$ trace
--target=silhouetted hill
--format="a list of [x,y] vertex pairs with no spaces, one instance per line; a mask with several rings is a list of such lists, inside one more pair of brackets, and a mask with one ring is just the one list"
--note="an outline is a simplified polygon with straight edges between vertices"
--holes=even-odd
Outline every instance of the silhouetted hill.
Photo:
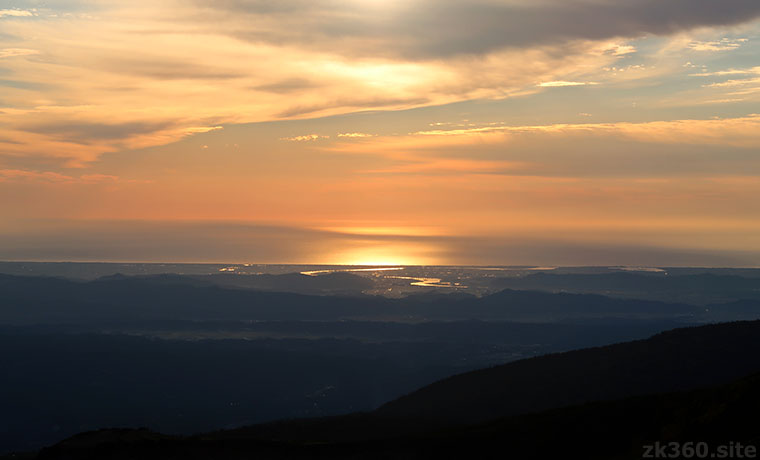
[[455,376],[433,384],[378,408],[378,414],[393,417],[419,417],[457,422],[476,422],[512,415],[598,400],[608,400],[652,393],[683,390],[722,383],[760,370],[760,320],[678,329],[656,335],[650,339],[538,357]]
[[[704,319],[707,309],[688,305],[628,299],[616,299],[595,295],[506,290],[483,298],[461,295],[414,296],[400,299],[366,296],[359,297],[311,295],[227,288],[207,284],[203,279],[172,275],[129,277],[118,276],[105,278],[90,282],[77,282],[55,278],[0,275],[0,290],[4,296],[0,311],[0,323],[30,324],[141,320],[163,320],[176,319],[200,321],[207,320],[335,320],[339,319],[452,320],[471,319],[533,321],[555,321],[571,319],[610,318],[682,318],[687,320]],[[328,278],[329,283],[335,282],[339,284],[340,280]],[[760,300],[756,311],[760,317]],[[743,305],[744,310],[751,309],[750,305]]]
[[621,317],[691,317],[703,314],[703,309],[691,305],[640,300],[617,299],[591,294],[550,293],[537,291],[524,291],[507,289],[482,298],[475,302],[469,311],[480,317],[492,315],[524,320],[556,320],[578,318]]
[[[107,426],[139,427],[184,434],[285,418],[339,414],[371,409],[418,388],[453,374],[541,354],[642,338],[675,326],[673,322],[622,321],[587,324],[546,323],[542,324],[466,321],[416,323],[332,321],[288,322],[172,322],[115,324],[141,334],[140,327],[155,327],[166,339],[154,339],[152,330],[141,332],[149,337],[129,335],[80,333],[72,327],[0,327],[0,453],[15,449],[35,449],[84,430]],[[229,340],[236,336],[248,340]]]
[[760,376],[755,375],[728,384],[706,389],[653,395],[561,408],[534,414],[510,417],[483,424],[448,427],[429,426],[422,430],[418,419],[379,419],[370,415],[349,416],[265,425],[256,430],[211,433],[189,437],[167,436],[145,430],[105,430],[83,433],[42,451],[36,458],[40,460],[126,460],[258,459],[365,459],[517,458],[523,459],[574,458],[597,459],[641,459],[650,444],[678,442],[683,446],[688,442],[708,449],[708,457],[722,447],[741,445],[756,447],[760,441],[756,416],[760,408]]
[[388,404],[373,413],[318,419],[288,421],[187,437],[169,437],[143,430],[106,430],[79,435],[41,452],[39,459],[123,459],[366,458],[641,458],[646,445],[657,442],[704,442],[711,451],[730,442],[760,443],[760,423],[756,422],[760,404],[760,375],[745,377],[760,369],[760,322],[744,322],[680,329],[660,334],[646,340],[531,359],[449,378]]
[[206,281],[200,278],[174,274],[143,275],[129,276],[119,273],[116,274],[100,277],[90,282],[92,284],[109,283],[137,283],[145,285],[180,285],[200,287],[205,287],[213,285],[210,281]]
[[720,275],[705,273],[689,275],[671,276],[659,273],[644,273],[615,272],[606,274],[564,274],[538,273],[524,277],[515,277],[495,278],[492,282],[495,286],[508,287],[516,287],[536,289],[545,288],[561,289],[626,290],[646,290],[655,291],[676,290],[727,291],[756,290],[760,288],[760,279],[729,275]]
[[276,275],[269,274],[253,275],[231,274],[220,274],[197,276],[193,278],[221,286],[270,291],[323,295],[328,294],[361,295],[362,291],[371,289],[375,286],[371,279],[344,272],[337,272],[312,276],[295,273]]
[[490,285],[497,289],[507,288],[528,290],[561,291],[579,293],[590,293],[664,301],[693,303],[698,304],[720,303],[741,299],[760,299],[760,278],[731,275],[721,275],[710,273],[688,274],[673,276],[662,273],[644,273],[614,272],[605,274],[567,274],[539,273],[523,277],[504,277],[491,279]]
[[745,299],[727,303],[719,304],[712,304],[707,306],[706,316],[713,320],[718,321],[743,320],[750,320],[757,319],[760,311],[760,300],[749,300]]
[[359,301],[350,298],[317,296],[224,288],[179,275],[167,275],[142,277],[111,277],[84,283],[54,278],[0,275],[0,289],[5,297],[0,309],[0,323],[48,323],[81,321],[85,322],[139,319],[230,320],[250,320],[285,319],[304,320],[338,318],[367,314],[388,302],[382,298],[370,298]]

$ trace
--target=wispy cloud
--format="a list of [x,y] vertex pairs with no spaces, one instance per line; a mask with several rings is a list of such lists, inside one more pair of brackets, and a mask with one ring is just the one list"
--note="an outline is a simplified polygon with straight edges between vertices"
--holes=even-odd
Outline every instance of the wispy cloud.
[[5,48],[0,50],[0,59],[5,58],[23,56],[27,56],[39,54],[39,51],[31,49],[21,48]]
[[599,83],[594,82],[588,82],[566,81],[550,81],[548,82],[543,82],[538,84],[537,86],[542,87],[565,87],[578,86],[595,85]]
[[[374,55],[434,58],[488,53],[508,47],[528,47],[572,40],[601,40],[619,37],[636,37],[648,34],[670,34],[702,26],[729,25],[743,22],[760,16],[760,6],[755,2],[744,0],[724,0],[718,8],[712,0],[607,0],[599,3],[580,0],[549,0],[530,4],[507,0],[476,0],[465,2],[454,0],[419,0],[412,2],[387,2],[382,8],[367,2],[339,3],[328,0],[318,0],[306,3],[300,0],[281,0],[274,8],[271,3],[258,0],[234,0],[220,3],[209,0],[195,0],[216,23],[234,17],[235,21],[226,23],[227,33],[249,41],[295,44],[322,50],[326,49],[356,55],[367,53]],[[337,41],[343,43],[336,49]]]
[[632,45],[628,44],[613,44],[609,49],[604,52],[618,56],[622,56],[634,53],[637,51],[636,47]]
[[747,69],[730,69],[718,71],[706,72],[702,72],[698,73],[690,74],[690,76],[699,77],[722,76],[742,75],[755,74],[760,74],[760,66]]
[[7,9],[0,9],[0,18],[7,17],[30,17],[35,16],[34,10]]
[[741,86],[754,85],[760,84],[760,77],[755,78],[737,79],[728,80],[726,81],[713,83],[705,85],[706,87],[717,88],[737,87]]
[[339,133],[338,136],[340,138],[362,138],[373,137],[376,135],[372,134],[356,132],[352,132],[350,133]]
[[[5,155],[56,158],[67,164],[85,165],[104,153],[170,143],[194,132],[195,127],[329,116],[365,110],[400,110],[472,100],[519,97],[566,86],[607,86],[607,81],[631,81],[660,71],[631,62],[647,48],[631,41],[645,34],[669,35],[701,27],[733,25],[760,17],[760,4],[743,0],[725,0],[718,8],[713,0],[607,0],[603,2],[545,0],[529,7],[513,0],[421,0],[413,2],[349,2],[285,0],[275,3],[260,0],[139,2],[126,7],[118,2],[77,3],[75,12],[3,9],[3,19],[36,15],[34,21],[4,21],[0,52],[6,72],[13,76],[4,87],[0,135],[16,144]],[[740,43],[719,41],[724,46]]]
[[636,123],[627,122],[609,123],[597,123],[559,124],[524,126],[485,126],[445,130],[434,130],[415,132],[410,136],[457,136],[464,137],[477,135],[478,142],[483,142],[483,134],[538,133],[561,133],[568,134],[579,133],[599,135],[615,135],[635,138],[639,141],[686,144],[700,144],[705,143],[725,145],[760,147],[760,115],[750,115],[746,117],[721,119],[656,121]]
[[13,169],[0,169],[0,181],[22,180],[27,181],[61,182],[68,182],[74,179],[70,176],[69,176],[54,172],[43,172],[23,170]]
[[[517,228],[525,235],[558,234],[596,248],[606,237],[615,244],[680,245],[686,232],[695,247],[758,248],[760,178],[760,117],[746,114],[760,93],[759,74],[750,59],[760,25],[760,3],[756,0],[416,0],[412,1],[258,0],[185,0],[147,1],[66,0],[47,3],[49,9],[1,9],[0,226],[31,216],[196,220],[258,219],[311,228],[350,226],[437,226],[451,234],[504,235]],[[122,228],[118,222],[102,228],[127,244],[84,248],[114,257],[133,257],[128,246],[149,235],[153,242],[139,257],[189,257],[188,247],[198,259],[253,257],[276,262],[292,261],[319,248],[325,235],[271,228],[249,232],[242,226],[129,224]],[[38,247],[21,232],[16,240],[1,239],[6,249]],[[69,235],[72,249],[83,234],[80,227],[46,236]],[[474,246],[482,254],[498,246]],[[732,107],[707,105],[743,102]]]
[[426,161],[410,162],[387,168],[363,171],[368,174],[416,174],[433,175],[446,174],[459,176],[469,174],[514,174],[524,168],[524,164],[519,162],[507,161],[497,161],[458,159],[430,159]]
[[722,38],[724,39],[713,41],[696,41],[689,43],[688,47],[692,50],[697,51],[712,52],[733,50],[738,48],[743,44],[749,40],[745,38],[730,39],[732,38]]
[[298,142],[311,141],[315,141],[321,139],[329,139],[329,136],[325,135],[315,134],[309,134],[305,135],[301,135],[289,137],[280,138],[280,140],[287,141]]
[[91,184],[114,183],[121,181],[118,176],[101,174],[85,174],[78,176],[72,176],[50,171],[42,171],[11,169],[0,169],[0,182],[24,182],[60,184]]

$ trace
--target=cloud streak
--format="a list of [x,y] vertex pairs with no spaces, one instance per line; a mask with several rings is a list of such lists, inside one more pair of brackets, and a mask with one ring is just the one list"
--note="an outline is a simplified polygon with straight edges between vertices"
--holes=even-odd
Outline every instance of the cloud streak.
[[[274,8],[270,2],[261,0],[233,0],[220,2],[201,0],[196,2],[210,18],[229,24],[230,17],[238,18],[229,29],[234,36],[253,41],[304,45],[359,55],[393,55],[416,58],[438,58],[461,54],[484,54],[508,47],[532,47],[570,40],[603,40],[619,37],[636,37],[648,34],[666,35],[705,26],[723,26],[741,23],[760,16],[760,6],[753,0],[728,0],[721,2],[720,7],[712,0],[546,0],[538,2],[479,0],[464,2],[457,0],[419,0],[407,2],[390,2],[383,6],[368,5],[366,1],[350,3],[322,0],[306,3],[299,0],[282,0]],[[336,48],[336,43],[346,43],[347,48]]]
[[34,223],[38,230],[31,232],[22,232],[12,228],[0,228],[0,258],[5,260],[161,262],[271,263],[362,263],[368,261],[362,257],[384,257],[403,263],[497,265],[585,265],[698,266],[753,266],[760,252],[730,249],[707,249],[699,247],[665,247],[654,244],[600,242],[570,242],[560,236],[518,234],[502,236],[484,235],[476,237],[436,235],[405,236],[359,233],[280,226],[259,225],[245,222],[220,222],[210,223],[192,222],[108,220],[47,220]]
[[31,49],[19,48],[5,48],[0,50],[0,59],[7,58],[25,56],[29,56],[39,54],[39,51]]
[[654,121],[648,122],[588,123],[533,125],[508,125],[502,122],[492,122],[480,125],[420,131],[409,134],[368,139],[343,139],[324,147],[325,151],[336,152],[346,155],[372,155],[390,162],[391,166],[362,170],[369,173],[463,176],[469,174],[499,174],[504,176],[561,177],[573,178],[584,177],[689,177],[720,174],[733,175],[760,174],[760,163],[754,154],[760,146],[760,115],[723,119]]
[[[228,0],[224,1],[113,2],[99,1],[75,3],[71,11],[5,9],[0,48],[3,70],[8,76],[0,116],[0,137],[14,143],[1,153],[6,156],[58,158],[64,164],[87,165],[106,152],[164,144],[181,139],[197,127],[326,116],[365,110],[399,110],[479,99],[519,97],[564,86],[600,86],[623,79],[632,81],[655,72],[642,67],[618,66],[618,62],[639,54],[641,47],[626,42],[641,35],[682,33],[696,27],[733,25],[759,17],[760,4],[753,0],[726,0],[719,5],[711,0],[588,0],[525,2],[513,0],[374,2]],[[9,20],[34,15],[34,21]],[[694,39],[687,43],[711,43]]]
[[[332,253],[350,261],[392,250],[421,258],[444,253],[440,261],[465,262],[468,250],[484,261],[494,253],[503,262],[524,243],[565,251],[568,261],[595,245],[632,258],[636,249],[678,248],[669,255],[760,249],[757,197],[760,193],[760,117],[752,114],[760,97],[758,72],[750,58],[758,48],[760,4],[755,0],[385,0],[198,0],[188,1],[65,0],[37,10],[3,9],[0,45],[0,229],[22,221],[7,254],[41,254],[35,245],[57,234],[52,229],[38,240],[28,237],[30,217],[95,221],[108,236],[97,244],[55,254],[88,258],[101,251],[111,259],[134,255],[178,258],[190,248],[208,247],[197,259],[232,260],[240,254],[258,261],[329,261]],[[441,235],[338,235],[299,228],[441,227]],[[59,229],[73,249],[86,223]],[[190,221],[258,221],[249,225],[180,224]],[[187,236],[176,245],[171,232]],[[143,236],[153,243],[140,247]]]
[[0,182],[32,183],[53,184],[92,184],[115,183],[122,180],[117,176],[100,174],[84,174],[77,177],[50,171],[39,171],[11,169],[0,169]]
[[0,18],[12,18],[27,17],[31,17],[35,15],[33,11],[28,10],[10,9],[0,9]]

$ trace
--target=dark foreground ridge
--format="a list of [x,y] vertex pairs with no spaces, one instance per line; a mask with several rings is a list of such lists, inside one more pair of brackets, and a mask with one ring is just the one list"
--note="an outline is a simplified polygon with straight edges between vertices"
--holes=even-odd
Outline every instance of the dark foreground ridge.
[[760,320],[678,329],[658,334],[649,339],[543,356],[458,375],[437,382],[387,404],[377,410],[380,414],[397,417],[422,416],[427,418],[463,422],[480,422],[501,416],[532,412],[597,400],[608,400],[651,393],[678,391],[723,383],[760,370]]
[[43,460],[148,459],[291,459],[308,458],[341,459],[358,458],[381,459],[498,458],[543,459],[548,458],[641,459],[649,445],[677,442],[683,445],[696,439],[712,452],[730,446],[757,446],[760,440],[756,415],[760,409],[760,376],[756,375],[724,385],[707,389],[647,396],[568,407],[534,414],[505,418],[482,424],[435,428],[432,424],[424,431],[411,420],[380,418],[369,415],[285,423],[261,428],[248,434],[233,432],[214,433],[189,437],[172,437],[145,430],[104,430],[78,435],[28,458]]
[[544,458],[580,455],[586,458],[642,458],[644,446],[657,441],[704,442],[713,450],[727,443],[757,444],[760,440],[760,376],[755,375],[760,369],[760,321],[731,323],[674,330],[645,340],[524,360],[446,379],[388,404],[371,413],[319,419],[288,421],[188,437],[170,437],[143,430],[104,430],[78,435],[40,452],[39,459],[159,459],[328,458],[506,458]]

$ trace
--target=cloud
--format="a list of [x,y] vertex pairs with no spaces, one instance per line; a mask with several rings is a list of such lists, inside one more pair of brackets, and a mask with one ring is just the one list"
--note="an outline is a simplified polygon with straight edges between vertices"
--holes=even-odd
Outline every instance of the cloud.
[[726,104],[752,100],[757,100],[757,96],[760,95],[760,67],[754,67],[745,69],[729,68],[724,70],[710,71],[703,69],[702,72],[690,74],[691,77],[711,78],[712,82],[701,84],[703,96],[697,100],[691,96],[687,96],[697,104]]
[[373,137],[376,135],[372,134],[356,132],[352,132],[350,133],[339,133],[338,136],[340,138],[362,138]]
[[716,99],[706,100],[700,103],[703,104],[729,104],[743,101],[746,99],[740,98],[728,98],[724,99]]
[[[383,225],[432,224],[466,234],[471,230],[504,234],[516,227],[556,234],[569,227],[587,225],[571,238],[603,239],[605,226],[660,230],[678,227],[670,240],[638,236],[634,229],[617,243],[649,248],[680,244],[680,235],[704,232],[688,241],[759,248],[757,226],[734,226],[750,235],[738,239],[731,226],[739,215],[760,215],[752,196],[759,196],[760,117],[743,115],[750,103],[718,112],[696,104],[743,99],[734,93],[758,91],[757,72],[735,73],[756,44],[722,37],[758,35],[758,0],[450,0],[376,1],[298,0],[107,1],[67,2],[57,11],[41,11],[31,21],[2,17],[2,110],[0,114],[0,205],[5,219],[35,215],[150,218],[261,219],[314,226],[341,225],[341,219],[384,221]],[[150,257],[283,262],[317,252],[333,235],[222,224],[215,226],[114,222],[83,233],[88,224],[48,232],[50,253],[63,257]],[[10,254],[45,254],[22,230],[11,240],[0,238]],[[503,255],[520,247],[497,239],[474,250]],[[181,142],[176,141],[231,125],[264,122]],[[156,182],[122,186],[144,173]],[[83,243],[81,237],[105,234],[112,239]],[[580,113],[593,113],[592,123],[578,123]],[[685,97],[678,89],[689,87],[700,97]],[[706,81],[686,77],[700,68]],[[717,113],[734,114],[735,118],[708,119]],[[708,75],[715,61],[727,68]],[[684,69],[687,57],[700,67]],[[740,46],[740,53],[717,53]],[[754,20],[742,31],[734,25]],[[427,124],[468,118],[466,122]],[[65,168],[89,166],[85,172]]]
[[226,80],[238,78],[245,76],[240,71],[226,68],[220,68],[214,65],[189,62],[185,60],[169,58],[165,56],[150,58],[143,57],[121,56],[117,58],[106,56],[99,59],[98,66],[102,69],[121,74],[141,76],[159,80]]
[[599,83],[594,82],[586,82],[564,81],[550,81],[548,82],[543,82],[538,84],[537,86],[542,87],[565,87],[578,86],[595,85]]
[[84,174],[78,177],[72,176],[50,171],[41,171],[10,169],[0,169],[0,182],[16,182],[37,183],[60,184],[95,184],[120,182],[121,180],[118,176],[101,174]]
[[637,51],[635,46],[627,44],[616,44],[608,50],[606,52],[613,55],[618,56],[622,56],[634,53]]
[[222,130],[224,126],[192,126],[194,127],[189,127],[182,129],[186,135],[205,133],[213,131]]
[[123,139],[138,135],[163,131],[172,126],[167,122],[154,122],[138,121],[123,123],[103,123],[82,121],[78,122],[72,121],[58,121],[24,126],[20,129],[28,132],[47,135],[59,138],[68,142],[87,144],[94,141],[105,140]]
[[[227,24],[228,33],[251,41],[302,45],[354,54],[389,55],[436,58],[462,54],[482,54],[508,47],[538,46],[569,40],[602,40],[617,37],[637,37],[648,34],[666,35],[703,26],[725,26],[744,22],[760,16],[760,4],[753,0],[727,0],[717,3],[712,0],[547,0],[530,4],[508,0],[484,0],[464,2],[457,0],[420,0],[412,2],[388,2],[387,6],[380,7],[364,2],[349,3],[324,0],[307,3],[299,0],[280,0],[274,8],[271,2],[260,0],[236,0],[220,2],[207,0],[195,1],[213,21]],[[336,50],[336,42],[345,48]]]
[[428,175],[451,174],[457,175],[470,174],[513,174],[526,166],[526,163],[511,161],[495,161],[448,158],[427,158],[406,158],[403,164],[382,169],[368,170],[362,172],[369,174],[423,174]]
[[760,75],[760,66],[747,69],[731,69],[719,71],[707,72],[702,72],[698,73],[690,74],[690,76],[699,77],[720,76],[743,75],[756,74]]
[[642,178],[665,177],[676,178],[723,174],[730,176],[760,174],[760,164],[755,153],[760,146],[760,116],[721,119],[693,119],[640,122],[548,124],[544,125],[508,125],[502,122],[467,123],[472,126],[420,131],[404,135],[376,137],[370,140],[354,139],[325,146],[324,151],[356,156],[373,157],[383,165],[359,169],[366,174],[443,175],[465,177],[471,174],[495,174],[512,178],[516,176],[577,178],[582,177],[637,177]]
[[[638,57],[646,47],[628,40],[646,34],[671,34],[695,27],[737,24],[760,15],[760,6],[755,0],[727,0],[718,4],[711,0],[545,0],[528,4],[517,0],[351,2],[282,0],[277,2],[258,0],[139,2],[127,6],[119,2],[90,2],[77,4],[73,15],[60,10],[38,15],[34,21],[4,21],[0,45],[4,73],[14,76],[5,82],[0,119],[0,137],[15,143],[3,155],[55,158],[68,165],[83,165],[108,152],[166,144],[191,134],[196,127],[321,117],[359,111],[400,110],[472,100],[513,98],[538,93],[557,86],[632,81],[667,71],[667,66],[636,67],[616,63]],[[31,55],[31,50],[40,51],[36,59],[9,59],[14,56]]]
[[30,111],[11,110],[5,119],[14,121],[6,126],[0,125],[0,140],[4,145],[1,153],[7,157],[28,158],[30,162],[46,158],[56,158],[62,160],[66,167],[80,167],[95,160],[104,153],[133,148],[133,149],[169,143],[187,136],[221,129],[221,126],[197,126],[187,122],[181,123],[175,120],[131,120],[119,122],[117,118],[125,116],[117,112],[111,115],[112,121],[105,122],[94,120],[100,115],[95,107],[40,107]]
[[445,246],[444,253],[440,256],[446,260],[454,260],[472,264],[569,266],[586,265],[606,266],[625,265],[654,266],[717,266],[754,267],[760,251],[718,250],[714,249],[673,247],[659,246],[655,244],[573,242],[564,240],[560,236],[539,238],[524,236],[509,238],[460,238]]
[[738,79],[733,79],[721,82],[704,85],[707,87],[718,88],[735,87],[749,85],[756,85],[760,84],[760,77],[756,78]]
[[120,180],[118,176],[113,175],[99,174],[84,174],[86,175],[81,175],[79,179],[84,183],[111,183],[116,182]]
[[36,16],[34,12],[29,10],[9,9],[0,9],[0,18],[7,17],[29,17]]
[[736,49],[749,40],[745,38],[734,39],[724,38],[720,40],[710,41],[696,41],[689,43],[688,48],[695,51],[709,52],[726,51]]
[[760,93],[760,67],[756,67],[745,71],[735,71],[715,72],[708,75],[720,76],[747,75],[747,78],[736,78],[702,85],[705,88],[718,91],[717,96],[713,99],[704,102],[708,103],[716,101],[723,103],[732,99],[744,100],[744,96],[751,96]]
[[751,115],[740,118],[710,119],[706,120],[692,119],[633,123],[629,122],[604,123],[557,124],[525,126],[485,126],[446,130],[435,130],[415,132],[411,136],[459,136],[465,139],[469,136],[477,135],[479,143],[483,141],[483,134],[499,135],[493,138],[498,141],[503,139],[502,135],[525,133],[539,133],[571,135],[575,134],[592,135],[612,135],[628,137],[644,142],[683,144],[701,144],[728,145],[753,148],[760,147],[760,115]]
[[258,91],[269,92],[279,94],[288,94],[321,86],[319,83],[302,78],[286,78],[286,79],[264,84],[254,86],[251,88]]
[[298,142],[309,141],[313,141],[321,139],[327,139],[330,137],[326,135],[312,134],[302,135],[290,137],[281,138],[279,139],[285,141]]
[[0,182],[15,181],[31,181],[54,182],[69,182],[74,180],[73,177],[54,172],[41,172],[24,170],[8,169],[0,169]]
[[[48,220],[39,222],[30,222],[36,230],[32,232],[17,231],[7,226],[0,226],[0,260],[66,260],[119,261],[254,263],[319,263],[330,259],[332,251],[355,246],[356,236],[311,229],[240,222],[149,221],[122,220]],[[371,240],[372,236],[362,236],[366,240]]]
[[559,234],[547,235],[524,234],[464,236],[379,234],[341,229],[330,230],[266,225],[242,222],[143,221],[125,220],[44,220],[25,223],[33,227],[34,231],[23,231],[11,226],[0,227],[0,259],[7,260],[61,261],[256,263],[361,263],[377,257],[424,264],[567,265],[711,266],[754,266],[760,252],[753,250],[740,251],[732,248],[707,249],[696,246],[682,245],[666,247],[655,243],[571,241]]
[[5,48],[0,50],[0,59],[4,58],[24,56],[34,55],[39,54],[39,51],[31,49],[19,48]]
[[417,95],[411,95],[406,98],[382,97],[358,98],[348,98],[340,96],[325,103],[310,105],[297,104],[287,109],[276,114],[277,118],[289,118],[298,117],[306,115],[316,115],[337,107],[347,111],[366,108],[383,109],[395,109],[415,107],[424,105],[431,102],[430,99],[421,97]]

